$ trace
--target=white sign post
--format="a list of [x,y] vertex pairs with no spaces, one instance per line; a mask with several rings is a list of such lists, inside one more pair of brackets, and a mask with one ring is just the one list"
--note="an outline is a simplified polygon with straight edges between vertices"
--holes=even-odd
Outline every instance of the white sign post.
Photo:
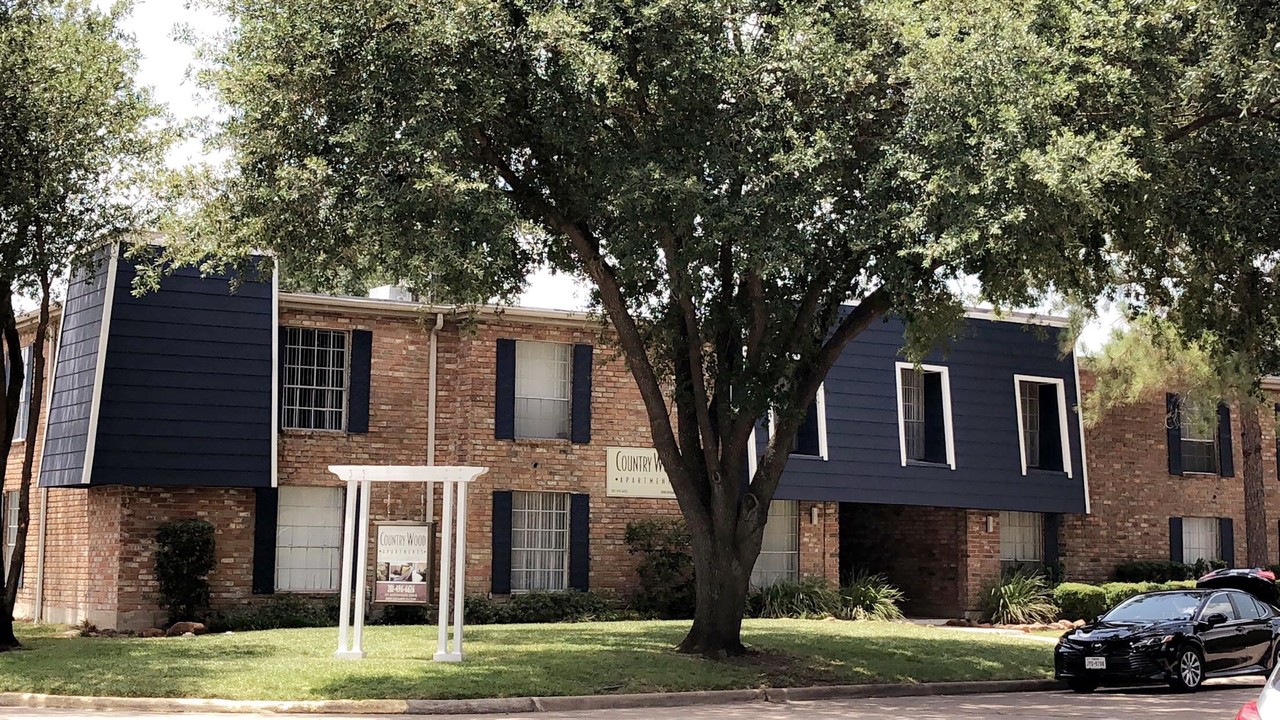
[[[368,552],[371,486],[373,482],[413,482],[444,483],[441,536],[437,651],[432,658],[436,661],[459,662],[463,657],[463,607],[465,583],[466,509],[467,485],[488,471],[488,467],[450,466],[372,466],[330,466],[329,470],[347,483],[341,574],[339,636],[335,657],[343,659],[362,659],[365,655],[363,648],[363,629],[365,618],[365,600],[368,590]],[[451,576],[454,581],[453,592],[454,613],[453,646],[449,646],[448,614]],[[359,581],[353,590],[353,555],[358,555],[357,567]],[[456,548],[451,548],[452,534],[455,517],[457,525]],[[354,623],[349,622],[353,599],[355,603]],[[356,500],[358,488],[360,500],[358,510]],[[357,538],[357,513],[360,518]]]

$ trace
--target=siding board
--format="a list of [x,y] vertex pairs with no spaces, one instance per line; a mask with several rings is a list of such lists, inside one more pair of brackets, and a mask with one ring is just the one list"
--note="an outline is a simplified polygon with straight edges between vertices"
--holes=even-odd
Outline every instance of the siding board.
[[[1046,512],[1083,512],[1085,504],[1076,381],[1072,356],[1060,356],[1058,337],[1060,329],[969,318],[946,352],[934,351],[923,362],[948,367],[957,469],[901,464],[897,418],[895,362],[902,361],[904,325],[892,319],[868,328],[848,346],[827,377],[825,387],[829,462],[789,460],[776,495],[779,499],[871,503]],[[1019,454],[1015,373],[1064,380],[1072,478],[1061,472],[1030,470],[1023,476]]]
[[245,487],[270,487],[273,421],[271,399],[273,321],[270,283],[244,281],[232,292],[230,278],[219,275],[202,276],[195,269],[183,268],[163,280],[159,290],[136,298],[128,291],[136,272],[129,262],[121,260],[112,310],[92,484]]

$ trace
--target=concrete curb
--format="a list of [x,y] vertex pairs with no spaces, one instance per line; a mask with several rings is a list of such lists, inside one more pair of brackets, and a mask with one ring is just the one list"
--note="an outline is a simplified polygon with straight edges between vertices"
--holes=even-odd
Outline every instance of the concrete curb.
[[938,683],[853,685],[616,695],[502,698],[463,700],[326,700],[304,701],[243,701],[216,699],[67,696],[26,693],[0,693],[0,707],[77,709],[133,712],[252,713],[422,715],[506,714],[546,712],[593,711],[616,709],[688,706],[761,702],[784,702],[866,698],[1028,692],[1055,690],[1062,686],[1053,680],[1022,680],[1018,681],[950,682]]

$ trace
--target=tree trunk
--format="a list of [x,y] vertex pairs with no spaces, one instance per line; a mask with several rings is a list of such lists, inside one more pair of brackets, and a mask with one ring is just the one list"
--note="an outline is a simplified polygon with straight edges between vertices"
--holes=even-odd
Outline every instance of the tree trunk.
[[1241,428],[1240,432],[1243,461],[1243,481],[1245,500],[1245,518],[1247,549],[1247,562],[1249,567],[1262,567],[1269,564],[1267,516],[1262,456],[1262,435],[1257,402],[1244,402],[1241,408]]
[[30,518],[30,490],[34,471],[35,439],[42,406],[46,357],[45,352],[49,324],[50,302],[50,279],[46,276],[41,278],[41,295],[39,317],[32,345],[33,366],[28,424],[28,437],[25,443],[19,490],[18,509],[18,526],[12,553],[12,561],[4,579],[3,607],[0,607],[0,651],[13,649],[21,646],[14,632],[14,615],[19,581],[22,576]]
[[677,648],[678,652],[703,655],[710,658],[719,659],[742,654],[747,650],[741,641],[741,628],[752,566],[758,551],[763,528],[759,528],[755,540],[756,552],[747,553],[740,543],[732,540],[738,530],[736,522],[727,522],[724,527],[699,530],[693,522],[690,529],[695,570],[696,604],[694,622],[688,634]]

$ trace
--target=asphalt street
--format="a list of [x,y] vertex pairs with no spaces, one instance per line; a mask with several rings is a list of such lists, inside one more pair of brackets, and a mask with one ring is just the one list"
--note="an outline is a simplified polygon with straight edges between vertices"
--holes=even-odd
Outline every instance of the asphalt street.
[[[1194,695],[1174,694],[1162,688],[1100,691],[1090,696],[1062,692],[856,700],[770,704],[765,703],[716,706],[494,716],[452,716],[452,720],[735,720],[807,720],[813,718],[840,718],[844,720],[978,720],[1004,718],[1093,720],[1147,717],[1162,720],[1232,720],[1243,703],[1257,696],[1261,680],[1255,685],[1211,686]],[[16,720],[138,718],[160,718],[168,715],[0,708],[0,717]],[[185,720],[318,720],[405,720],[406,716],[358,716],[185,714],[174,712]]]

